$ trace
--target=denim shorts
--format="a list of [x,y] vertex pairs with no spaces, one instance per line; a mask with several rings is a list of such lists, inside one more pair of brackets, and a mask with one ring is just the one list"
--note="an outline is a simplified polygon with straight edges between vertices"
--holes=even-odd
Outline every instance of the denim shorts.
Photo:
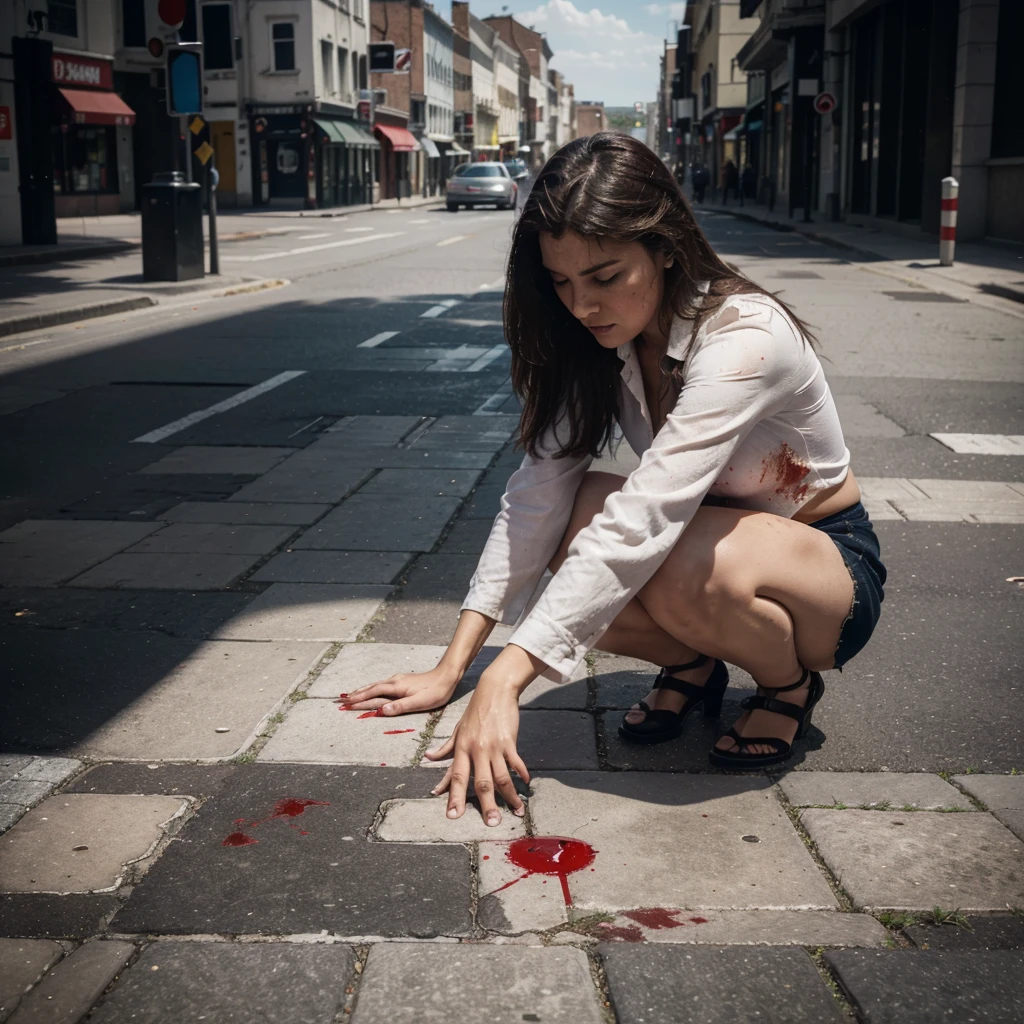
[[835,654],[835,667],[840,669],[866,645],[880,617],[887,573],[880,557],[880,545],[863,503],[858,502],[841,511],[808,525],[830,537],[842,555],[854,583],[854,597],[849,616],[843,624]]

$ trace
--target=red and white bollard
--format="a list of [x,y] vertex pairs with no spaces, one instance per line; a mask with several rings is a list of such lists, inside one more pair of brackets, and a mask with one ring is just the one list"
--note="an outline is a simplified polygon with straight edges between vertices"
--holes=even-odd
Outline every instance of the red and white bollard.
[[954,261],[959,184],[955,178],[950,176],[942,179],[941,186],[940,243],[939,261],[941,266],[952,266]]

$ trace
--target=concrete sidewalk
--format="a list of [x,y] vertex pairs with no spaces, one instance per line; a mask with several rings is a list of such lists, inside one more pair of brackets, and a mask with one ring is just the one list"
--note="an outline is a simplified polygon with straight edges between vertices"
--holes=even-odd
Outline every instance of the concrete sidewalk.
[[770,211],[767,206],[748,202],[742,207],[736,201],[726,204],[709,200],[702,204],[692,202],[695,212],[722,214],[765,225],[780,231],[792,231],[812,240],[846,250],[855,262],[868,261],[868,268],[958,298],[977,302],[1008,312],[1024,313],[1024,245],[957,242],[954,266],[939,266],[938,240],[887,230],[875,223],[860,222],[855,216],[841,223],[816,220],[805,222],[798,217],[790,218],[781,210]]
[[[683,741],[654,748],[628,747],[615,734],[621,713],[649,684],[654,666],[598,653],[564,686],[537,681],[523,695],[519,749],[534,774],[526,817],[486,828],[474,806],[458,823],[445,819],[445,800],[429,796],[440,772],[422,754],[450,733],[481,670],[512,632],[500,626],[446,709],[389,719],[337,710],[337,695],[391,674],[432,668],[451,636],[459,603],[509,474],[520,460],[509,444],[517,416],[349,416],[295,448],[202,444],[162,447],[87,519],[25,521],[0,535],[0,603],[13,623],[14,678],[32,678],[6,726],[23,752],[2,759],[0,880],[0,1002],[14,1024],[37,1020],[160,1021],[172,999],[180,1019],[246,1019],[370,1023],[714,1024],[759,1018],[795,1021],[1017,1020],[1024,951],[1024,776],[814,769],[821,734],[811,729],[805,759],[778,773],[708,774],[705,757],[721,723],[691,723]],[[171,504],[175,476],[185,485],[219,481],[217,495]],[[722,719],[731,721],[753,681],[735,669]],[[142,490],[166,496],[139,512]]]

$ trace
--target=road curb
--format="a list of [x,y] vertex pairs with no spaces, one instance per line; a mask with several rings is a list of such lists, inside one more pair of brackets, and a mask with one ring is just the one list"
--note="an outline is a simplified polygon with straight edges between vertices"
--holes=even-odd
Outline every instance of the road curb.
[[0,320],[0,338],[78,321],[146,308],[158,305],[158,301],[149,295],[141,295],[128,298],[98,302],[47,312],[42,312],[8,319]]
[[47,263],[90,258],[96,256],[110,255],[134,250],[140,248],[140,243],[124,241],[111,241],[95,244],[68,244],[63,246],[59,243],[51,249],[39,250],[23,253],[8,253],[0,254],[0,267]]

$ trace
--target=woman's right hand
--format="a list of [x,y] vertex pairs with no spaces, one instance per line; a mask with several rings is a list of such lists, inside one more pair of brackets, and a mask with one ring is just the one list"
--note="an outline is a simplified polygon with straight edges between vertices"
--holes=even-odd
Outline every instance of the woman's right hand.
[[350,710],[355,711],[380,709],[383,715],[390,716],[432,710],[449,702],[459,680],[453,673],[438,666],[430,671],[419,673],[398,673],[384,680],[370,684],[335,698],[340,710]]

